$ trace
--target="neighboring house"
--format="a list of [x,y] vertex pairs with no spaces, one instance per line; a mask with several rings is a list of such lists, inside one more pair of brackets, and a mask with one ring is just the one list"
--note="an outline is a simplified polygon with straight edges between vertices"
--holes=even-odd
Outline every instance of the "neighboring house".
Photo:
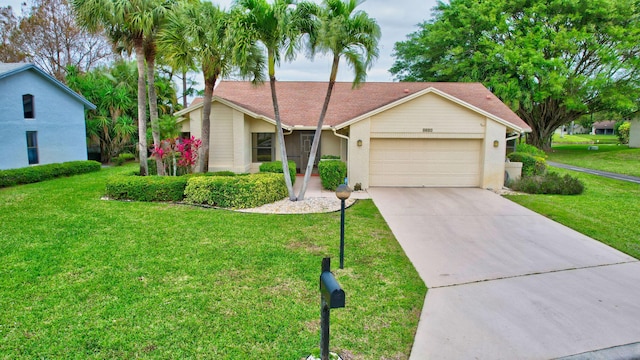
[[591,134],[594,135],[614,135],[616,121],[612,120],[608,120],[610,121],[602,121],[593,123],[592,128]]
[[[360,184],[363,189],[373,186],[432,186],[501,188],[504,181],[506,142],[530,130],[526,123],[480,83],[368,83],[353,91],[350,83],[336,83],[325,122],[320,149],[320,155],[338,155],[347,163],[349,186]],[[216,87],[212,104],[209,169],[213,171],[256,172],[263,161],[279,160],[275,121],[269,86],[254,86],[247,82],[222,82]],[[277,82],[277,91],[288,157],[295,162],[298,171],[304,171],[318,118],[325,97],[327,82]],[[202,101],[176,113],[184,133],[200,137]]]
[[30,165],[54,163],[87,159],[87,150],[85,124],[85,109],[95,109],[95,106],[54,78],[32,64],[18,63],[0,63],[0,154],[0,169],[7,169],[25,167]]
[[637,119],[630,122],[629,147],[632,148],[640,148],[640,119]]

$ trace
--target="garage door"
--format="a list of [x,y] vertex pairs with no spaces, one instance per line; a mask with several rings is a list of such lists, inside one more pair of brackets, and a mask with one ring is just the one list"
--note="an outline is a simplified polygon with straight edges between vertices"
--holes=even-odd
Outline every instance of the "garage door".
[[480,186],[481,150],[482,140],[414,139],[372,139],[371,143],[370,164],[370,186],[392,186],[415,187],[429,186],[438,187],[475,187]]

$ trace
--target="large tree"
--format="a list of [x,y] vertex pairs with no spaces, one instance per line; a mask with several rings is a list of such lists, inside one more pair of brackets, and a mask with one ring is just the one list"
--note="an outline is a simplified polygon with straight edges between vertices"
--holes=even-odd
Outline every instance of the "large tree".
[[233,34],[230,24],[230,14],[209,2],[197,2],[197,3],[182,7],[168,16],[168,22],[164,31],[160,34],[159,45],[166,61],[180,69],[200,67],[205,82],[201,129],[201,135],[202,145],[199,150],[199,171],[208,173],[211,123],[210,119],[213,93],[216,81],[220,78],[229,74],[232,69],[239,68],[242,76],[251,75],[254,81],[262,81],[263,58],[261,50],[256,47],[255,41],[251,41],[246,45],[247,61],[239,67],[235,62],[232,50],[238,39],[248,39],[237,33],[245,30],[240,27],[236,27]]
[[296,198],[289,173],[289,166],[277,97],[275,69],[280,63],[282,58],[293,61],[300,46],[300,40],[303,34],[309,30],[311,23],[309,8],[313,5],[304,2],[298,4],[295,0],[274,0],[271,4],[265,0],[236,0],[233,11],[234,17],[233,24],[234,28],[246,29],[243,31],[238,31],[235,38],[234,55],[240,64],[247,63],[250,52],[248,47],[255,38],[267,49],[268,73],[276,123],[277,133],[285,182],[287,186],[290,200],[295,202]]
[[48,73],[61,81],[65,81],[66,67],[71,66],[85,72],[110,60],[113,55],[108,39],[100,32],[94,34],[88,33],[78,26],[73,15],[72,9],[67,0],[31,0],[29,6],[24,5],[22,14],[18,19],[14,16],[10,7],[2,8],[0,12],[0,21],[3,25],[2,38],[7,51],[3,50],[2,61],[26,60],[32,62]]
[[420,29],[395,45],[396,62],[390,71],[401,81],[481,81],[533,128],[527,140],[537,147],[548,149],[554,129],[586,114],[605,111],[632,112],[639,95],[640,67],[640,3],[636,0],[560,0],[556,1],[532,0],[451,0],[449,4],[440,2],[435,9],[433,20],[420,24]]
[[318,13],[319,25],[315,31],[310,32],[310,39],[309,44],[313,55],[317,52],[328,53],[332,56],[332,64],[327,91],[315,133],[302,186],[298,196],[298,200],[303,200],[314,164],[321,138],[323,124],[337,77],[340,60],[342,55],[354,72],[353,87],[357,86],[366,79],[366,73],[378,55],[378,43],[381,33],[377,22],[362,11],[356,11],[356,7],[365,0],[323,0],[323,6]]

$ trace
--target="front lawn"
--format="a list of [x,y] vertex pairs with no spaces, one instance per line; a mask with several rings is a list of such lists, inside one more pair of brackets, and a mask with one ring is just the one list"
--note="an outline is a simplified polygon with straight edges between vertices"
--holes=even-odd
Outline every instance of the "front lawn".
[[552,137],[552,144],[597,144],[595,145],[604,144],[617,144],[620,142],[617,135],[602,135],[580,134],[575,135],[563,134],[562,137],[559,133],[554,133]]
[[619,145],[598,145],[598,150],[588,150],[589,145],[564,145],[560,146],[554,146],[548,154],[547,160],[592,169],[612,172],[627,175],[640,176],[640,149],[631,149],[627,146]]
[[339,213],[304,215],[269,215],[240,213],[161,203],[101,201],[107,176],[131,171],[131,165],[90,174],[0,190],[0,310],[0,358],[23,359],[45,358],[68,359],[144,358],[161,359],[300,359],[317,348],[319,341],[319,277],[322,256],[331,256],[334,273],[346,292],[346,308],[332,311],[331,345],[333,351],[341,352],[354,359],[408,359],[426,290],[421,280],[371,201],[361,201],[347,210],[345,270],[338,270]]
[[567,173],[577,177],[585,183],[586,190],[583,194],[574,196],[548,195],[512,195],[506,197],[513,201],[554,220],[639,259],[640,259],[640,206],[640,185],[567,170],[552,168],[553,171],[563,174]]

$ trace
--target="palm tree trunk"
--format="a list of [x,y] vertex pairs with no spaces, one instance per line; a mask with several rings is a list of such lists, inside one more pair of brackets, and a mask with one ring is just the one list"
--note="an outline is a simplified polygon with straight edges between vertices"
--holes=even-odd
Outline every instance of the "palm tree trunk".
[[184,70],[182,72],[182,82],[183,96],[182,94],[183,100],[183,106],[185,109],[188,105],[187,100],[187,72],[188,71]]
[[326,95],[322,110],[318,122],[309,156],[308,163],[306,168],[303,182],[298,197],[298,201],[304,200],[305,194],[312,171],[321,138],[323,124],[329,104],[337,75],[339,61],[339,57],[334,56],[330,78]]
[[[160,135],[160,131],[158,119],[157,94],[155,87],[155,56],[148,54],[146,59],[147,69],[147,79],[149,103],[150,117],[154,147],[160,147],[161,143]],[[155,158],[157,170],[157,174],[161,176],[165,175],[164,163],[163,163],[162,159],[156,156]]]
[[295,193],[294,192],[289,171],[288,160],[281,121],[276,93],[275,62],[273,52],[270,48],[268,51],[269,71],[270,85],[271,91],[277,130],[278,141],[280,145],[281,156],[284,179],[288,190],[290,201],[296,201]]
[[142,39],[136,39],[134,44],[136,56],[138,75],[138,130],[139,140],[138,144],[140,164],[140,176],[148,176],[147,152],[146,131],[147,131],[146,120],[146,92],[145,75],[144,54],[143,50]]
[[205,173],[209,171],[208,164],[209,166],[210,150],[210,129],[211,125],[210,116],[211,115],[212,99],[214,87],[217,80],[217,75],[212,78],[205,78],[205,84],[202,115],[201,134],[201,139],[202,143],[200,148],[199,161],[199,165],[201,173]]

